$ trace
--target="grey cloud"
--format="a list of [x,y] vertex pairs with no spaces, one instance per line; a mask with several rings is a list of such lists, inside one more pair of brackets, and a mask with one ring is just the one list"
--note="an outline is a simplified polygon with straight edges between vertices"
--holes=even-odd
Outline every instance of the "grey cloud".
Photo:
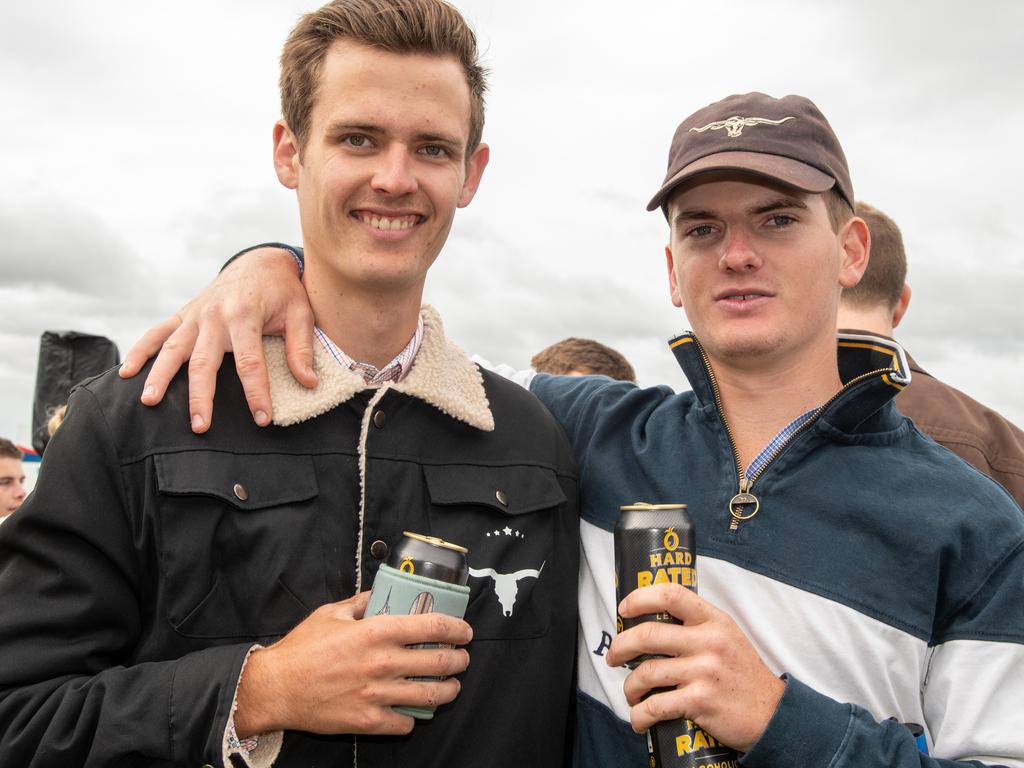
[[[191,263],[192,281],[201,285],[211,279],[230,256],[246,246],[267,241],[282,241],[294,244],[302,244],[294,194],[280,187],[268,186],[254,189],[224,188],[202,197],[176,216],[176,225]],[[197,276],[193,270],[201,270]]]
[[51,286],[76,294],[105,298],[128,294],[145,281],[137,256],[100,216],[84,208],[59,199],[35,198],[7,200],[0,210],[0,257],[5,265],[4,276],[6,285],[25,288]]

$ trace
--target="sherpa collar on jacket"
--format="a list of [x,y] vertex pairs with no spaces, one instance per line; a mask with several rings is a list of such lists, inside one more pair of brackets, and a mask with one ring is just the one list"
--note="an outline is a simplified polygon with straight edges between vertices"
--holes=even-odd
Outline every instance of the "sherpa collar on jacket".
[[[459,347],[445,337],[440,316],[432,307],[425,305],[420,312],[424,323],[423,340],[408,375],[396,384],[387,383],[384,387],[421,399],[446,414],[483,431],[494,431],[494,419],[486,396],[480,371]],[[267,363],[275,425],[289,426],[318,416],[349,400],[357,392],[372,388],[365,383],[361,375],[341,366],[318,344],[314,345],[313,369],[317,376],[317,385],[311,389],[305,388],[293,378],[287,366],[283,340],[277,337],[263,337],[264,351]]]

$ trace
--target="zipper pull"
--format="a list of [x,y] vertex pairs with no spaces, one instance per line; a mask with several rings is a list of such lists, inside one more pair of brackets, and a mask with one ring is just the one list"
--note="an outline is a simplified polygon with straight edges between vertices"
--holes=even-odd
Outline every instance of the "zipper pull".
[[739,489],[739,493],[733,496],[729,503],[729,510],[731,518],[729,531],[737,531],[741,521],[749,520],[759,512],[759,500],[750,492],[753,482],[745,477],[741,477]]

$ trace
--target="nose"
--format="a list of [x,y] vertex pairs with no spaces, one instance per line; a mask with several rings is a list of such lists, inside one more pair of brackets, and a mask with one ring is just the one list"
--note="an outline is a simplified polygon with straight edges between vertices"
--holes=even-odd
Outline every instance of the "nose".
[[25,487],[23,483],[19,482],[17,485],[15,496],[16,500],[20,501],[24,499],[27,494]]
[[747,235],[742,231],[730,230],[725,240],[719,264],[721,269],[728,271],[741,272],[754,271],[762,266],[762,260]]
[[386,149],[380,156],[380,161],[373,175],[372,184],[374,190],[392,196],[400,196],[414,193],[418,188],[418,183],[415,172],[414,159],[409,156],[408,147],[401,143],[395,142]]

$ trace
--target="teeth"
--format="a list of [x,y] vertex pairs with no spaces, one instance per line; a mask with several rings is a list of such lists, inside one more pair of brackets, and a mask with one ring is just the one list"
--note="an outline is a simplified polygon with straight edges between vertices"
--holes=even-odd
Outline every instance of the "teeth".
[[399,218],[393,218],[365,215],[360,215],[360,220],[366,224],[383,231],[396,230],[406,230],[411,228],[414,224],[415,217]]

